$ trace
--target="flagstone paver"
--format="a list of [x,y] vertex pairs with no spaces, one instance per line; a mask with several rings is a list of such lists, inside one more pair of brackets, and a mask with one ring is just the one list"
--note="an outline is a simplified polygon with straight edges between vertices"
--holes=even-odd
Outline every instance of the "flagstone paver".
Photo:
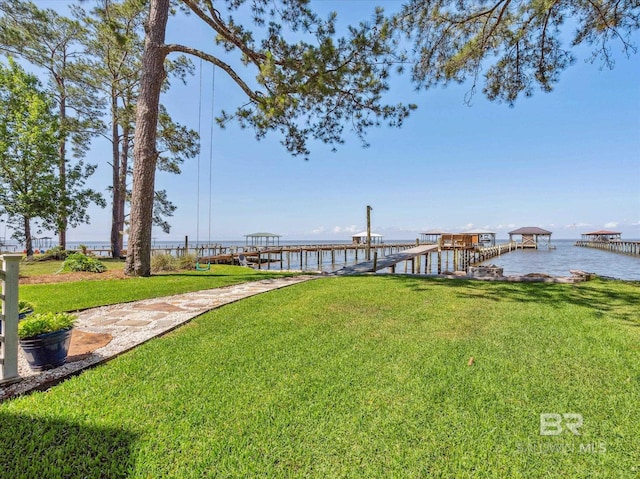
[[78,319],[75,329],[87,334],[77,336],[88,336],[94,333],[104,338],[106,334],[112,338],[107,344],[85,354],[76,356],[79,360],[69,361],[61,367],[41,372],[35,372],[30,369],[26,360],[20,350],[18,368],[21,380],[16,383],[0,387],[0,400],[19,395],[37,389],[44,389],[67,377],[74,375],[85,369],[104,362],[149,340],[172,330],[198,316],[213,309],[255,295],[296,284],[321,277],[316,275],[304,275],[256,281],[227,287],[199,291],[170,296],[94,308],[77,313]]

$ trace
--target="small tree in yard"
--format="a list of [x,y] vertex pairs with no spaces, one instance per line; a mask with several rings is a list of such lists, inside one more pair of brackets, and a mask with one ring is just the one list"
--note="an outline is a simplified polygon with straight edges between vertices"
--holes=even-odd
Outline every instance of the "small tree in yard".
[[33,255],[32,230],[37,220],[46,220],[52,218],[56,212],[55,199],[57,195],[55,170],[57,163],[57,147],[59,140],[57,116],[52,111],[53,105],[49,98],[44,94],[36,77],[25,72],[14,60],[9,58],[9,67],[0,64],[0,156],[0,212],[8,215],[8,222],[14,229],[14,238],[25,243],[28,257]]

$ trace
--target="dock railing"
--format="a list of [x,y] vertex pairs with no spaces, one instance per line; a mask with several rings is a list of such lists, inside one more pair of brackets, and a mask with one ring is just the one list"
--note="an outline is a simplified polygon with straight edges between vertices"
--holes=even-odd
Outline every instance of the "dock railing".
[[612,241],[596,241],[580,240],[575,243],[576,246],[594,248],[606,251],[631,255],[640,256],[640,241],[610,240]]
[[19,312],[18,305],[19,263],[23,254],[6,254],[0,256],[0,280],[2,287],[0,298],[2,305],[0,319],[0,384],[8,383],[16,381],[19,377],[18,372],[18,320]]

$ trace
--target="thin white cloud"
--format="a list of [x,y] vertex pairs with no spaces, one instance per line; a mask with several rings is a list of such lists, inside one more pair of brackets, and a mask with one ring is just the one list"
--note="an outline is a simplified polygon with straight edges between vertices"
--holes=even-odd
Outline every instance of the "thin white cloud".
[[346,227],[340,226],[335,226],[332,228],[332,232],[335,233],[357,233],[359,228],[355,225],[351,225]]
[[616,228],[618,226],[618,222],[607,222],[609,223],[605,223],[604,226],[606,228]]

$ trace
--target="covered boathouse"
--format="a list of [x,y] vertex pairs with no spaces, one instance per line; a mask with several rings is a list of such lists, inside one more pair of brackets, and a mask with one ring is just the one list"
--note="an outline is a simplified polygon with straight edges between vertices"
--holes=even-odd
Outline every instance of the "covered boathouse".
[[607,243],[613,241],[621,241],[621,232],[617,232],[605,230],[599,230],[589,233],[585,233],[581,235],[583,241],[600,242]]
[[279,245],[281,235],[279,235],[272,233],[263,232],[254,233],[245,235],[246,245],[256,247],[264,247],[275,246]]
[[541,241],[549,248],[551,248],[551,238],[552,232],[538,227],[525,227],[514,230],[508,233],[510,242],[514,241],[513,236],[521,235],[521,241],[516,243],[516,248],[520,248],[524,249],[527,248],[538,249]]
[[[352,235],[352,244],[367,244],[367,231]],[[379,234],[372,233],[370,234],[371,240],[371,244],[382,244],[383,235]]]

